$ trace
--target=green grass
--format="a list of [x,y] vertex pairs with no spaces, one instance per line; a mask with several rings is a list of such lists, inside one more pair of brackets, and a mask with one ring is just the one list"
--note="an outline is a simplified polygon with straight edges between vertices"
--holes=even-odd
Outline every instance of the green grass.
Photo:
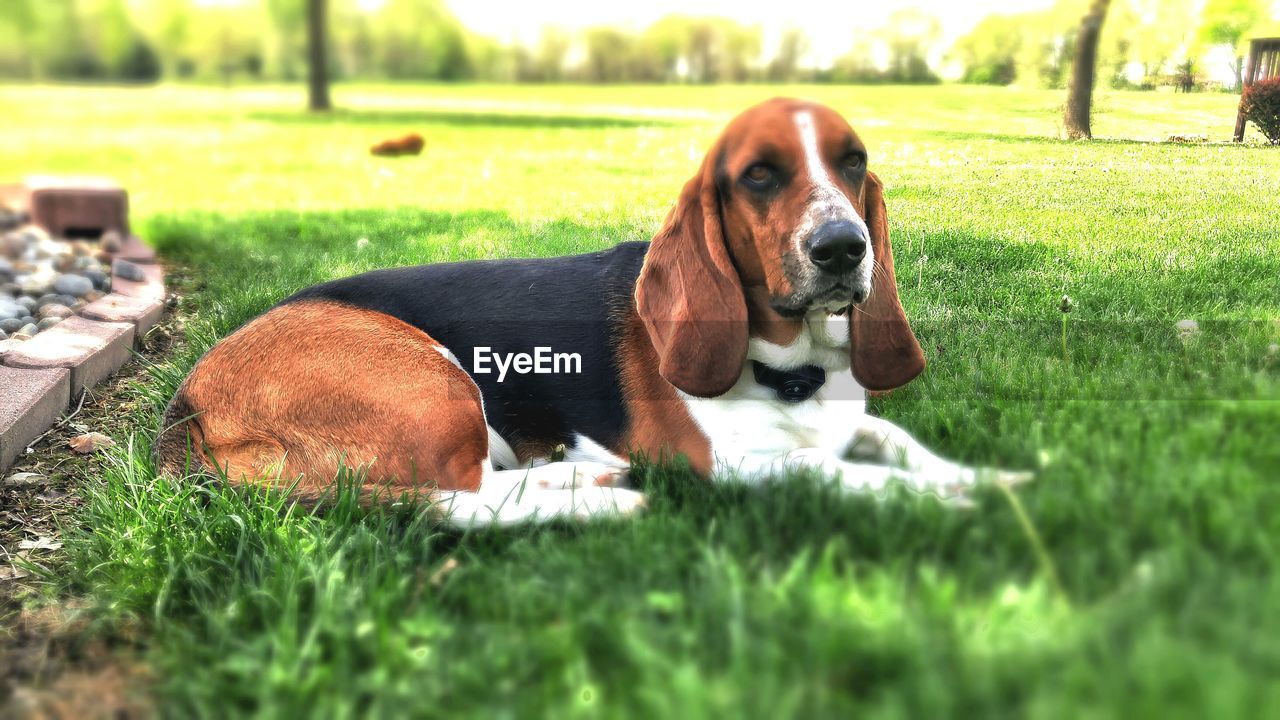
[[[1280,352],[1280,152],[1254,146],[1179,146],[1131,141],[1182,133],[1228,137],[1235,114],[1232,96],[1103,93],[1094,127],[1108,142],[1057,142],[1058,93],[971,88],[612,88],[395,86],[337,88],[341,114],[309,118],[295,90],[1,88],[7,168],[110,173],[128,185],[142,234],[205,283],[190,298],[189,347],[139,392],[144,410],[112,430],[126,444],[86,486],[81,530],[69,539],[67,591],[90,595],[105,618],[141,618],[160,701],[171,715],[357,716],[1002,716],[1251,716],[1280,702],[1280,484]],[[945,455],[973,463],[1039,469],[1036,482],[1016,492],[1045,559],[1007,496],[989,489],[968,512],[899,491],[887,499],[840,496],[818,478],[800,477],[762,488],[702,484],[675,467],[641,469],[652,509],[636,521],[456,535],[431,526],[413,504],[359,510],[347,494],[323,517],[285,508],[281,500],[155,478],[146,455],[161,405],[201,351],[296,288],[371,268],[476,257],[568,254],[650,236],[719,127],[735,110],[778,92],[819,97],[850,117],[871,148],[871,165],[885,180],[902,297],[932,364],[924,378],[874,406]],[[367,157],[369,143],[411,129],[428,139],[423,157],[391,161]],[[1063,360],[1059,298],[1075,299]],[[1180,339],[1176,322],[1198,320],[1199,334]]]

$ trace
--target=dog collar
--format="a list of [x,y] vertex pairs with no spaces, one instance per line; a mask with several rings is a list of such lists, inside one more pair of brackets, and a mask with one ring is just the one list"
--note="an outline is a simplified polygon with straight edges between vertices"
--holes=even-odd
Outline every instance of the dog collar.
[[757,384],[773,389],[779,400],[788,403],[799,403],[809,399],[822,387],[826,379],[826,374],[824,368],[808,365],[792,370],[785,371],[770,367],[758,361],[752,361],[754,377]]

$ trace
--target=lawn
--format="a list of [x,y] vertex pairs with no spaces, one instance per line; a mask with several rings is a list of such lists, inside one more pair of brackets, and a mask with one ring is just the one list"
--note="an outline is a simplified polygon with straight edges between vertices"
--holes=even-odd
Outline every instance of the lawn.
[[[1102,93],[1092,144],[1057,141],[1060,93],[960,87],[526,87],[338,86],[339,113],[319,118],[302,113],[300,90],[0,88],[5,176],[33,170],[111,174],[128,186],[140,234],[198,283],[186,299],[188,346],[133,391],[141,409],[107,430],[121,443],[80,486],[87,499],[47,592],[87,598],[102,626],[137,633],[165,715],[587,717],[1254,716],[1280,701],[1280,149],[1155,143],[1173,133],[1228,138],[1235,113],[1233,96]],[[872,405],[945,455],[976,464],[1037,469],[1037,480],[1010,495],[988,488],[969,511],[899,491],[886,498],[841,496],[818,477],[796,477],[758,488],[701,483],[677,466],[640,468],[651,509],[635,521],[459,534],[433,527],[413,504],[361,510],[347,494],[320,516],[281,502],[154,476],[147,453],[163,402],[202,350],[301,286],[374,268],[469,258],[568,254],[650,237],[725,119],[754,101],[782,92],[829,102],[859,128],[887,191],[902,298],[931,363],[924,378]],[[421,158],[371,159],[368,144],[412,129],[427,138]],[[1060,297],[1073,297],[1064,356]]]

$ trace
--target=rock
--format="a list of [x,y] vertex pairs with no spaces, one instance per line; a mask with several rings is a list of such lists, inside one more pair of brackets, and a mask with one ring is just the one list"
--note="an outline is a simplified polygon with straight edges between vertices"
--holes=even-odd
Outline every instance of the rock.
[[0,331],[2,331],[10,334],[15,333],[25,325],[22,318],[8,318],[4,319],[0,319]]
[[51,272],[43,273],[39,272],[23,277],[18,281],[24,295],[38,296],[46,293],[53,287],[56,280],[56,275]]
[[90,256],[93,252],[93,248],[88,242],[82,241],[76,241],[71,244],[71,249],[74,255],[79,256]]
[[2,342],[8,339],[8,335],[6,331],[0,330],[0,342]]
[[7,282],[12,281],[16,275],[16,271],[11,261],[0,256],[0,280]]
[[28,296],[22,296],[17,299],[16,302],[27,310],[27,314],[31,315],[35,313],[38,307],[37,302],[35,299]]
[[65,305],[69,307],[73,307],[76,301],[75,297],[70,295],[49,293],[41,296],[36,302],[37,308],[52,303]]
[[40,308],[35,316],[41,320],[52,318],[64,319],[74,314],[71,308],[67,306],[55,303],[49,303]]
[[102,235],[100,242],[101,249],[107,253],[114,254],[121,251],[123,244],[123,239],[118,231],[114,230],[109,230]]
[[22,327],[16,332],[11,335],[15,339],[29,339],[38,333],[39,329],[37,325],[28,323]]
[[81,270],[79,274],[90,279],[96,290],[106,290],[109,286],[109,274],[95,268]]
[[23,305],[15,301],[4,300],[0,300],[0,321],[22,317],[30,313]]
[[116,260],[113,266],[113,273],[126,280],[137,282],[145,282],[147,278],[144,272],[135,264],[125,260]]
[[11,233],[4,235],[0,241],[0,254],[11,260],[16,260],[25,255],[28,247],[28,243],[25,237],[18,233]]
[[89,279],[79,275],[64,274],[58,277],[53,284],[53,288],[57,293],[80,297],[93,290],[93,283]]
[[42,331],[46,330],[60,323],[64,319],[59,317],[46,317],[37,323],[37,330]]

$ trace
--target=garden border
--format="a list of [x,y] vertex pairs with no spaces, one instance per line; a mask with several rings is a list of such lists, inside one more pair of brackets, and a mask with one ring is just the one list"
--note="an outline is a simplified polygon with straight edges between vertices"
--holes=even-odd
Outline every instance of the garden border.
[[[115,374],[128,360],[143,335],[160,320],[166,297],[163,267],[157,263],[156,253],[127,231],[127,209],[120,215],[107,211],[103,230],[114,229],[126,237],[119,251],[113,254],[111,292],[81,308],[78,314],[18,344],[0,347],[0,472],[8,471],[85,391]],[[94,209],[113,210],[113,204],[99,202],[104,191],[126,209],[127,196],[124,190],[107,181],[60,181],[52,191],[47,177],[35,181],[0,188],[0,200],[6,199],[33,215],[32,220],[42,227],[41,216],[48,214],[43,208],[32,208],[32,198],[53,195],[75,211],[85,209],[84,198],[92,194]],[[120,277],[118,260],[126,260],[142,271],[143,280],[131,280]]]

